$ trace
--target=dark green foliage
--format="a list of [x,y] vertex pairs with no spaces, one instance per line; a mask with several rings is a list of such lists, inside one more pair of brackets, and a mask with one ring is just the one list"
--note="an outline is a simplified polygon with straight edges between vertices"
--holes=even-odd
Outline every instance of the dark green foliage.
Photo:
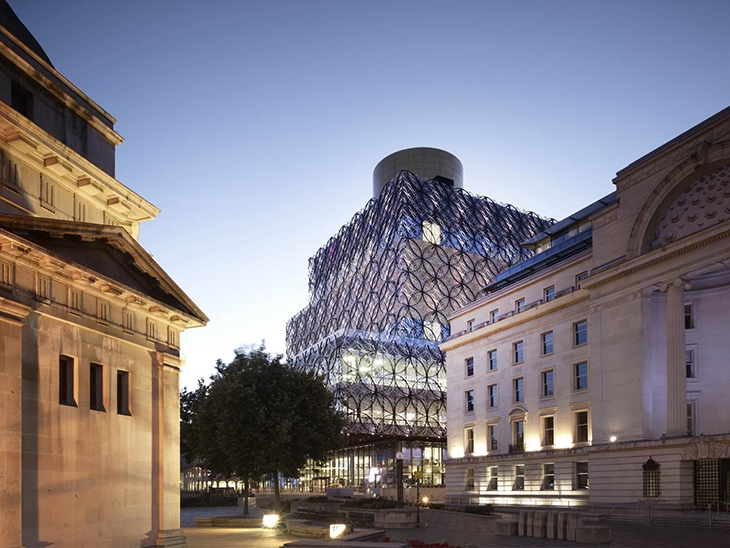
[[281,356],[271,357],[262,346],[256,349],[238,349],[231,364],[219,363],[208,387],[201,382],[195,392],[181,392],[181,446],[190,461],[196,459],[216,477],[227,478],[235,475],[246,481],[270,474],[277,480],[279,472],[289,477],[296,477],[308,459],[323,460],[329,451],[338,448],[341,442],[344,422],[340,413],[336,411],[334,398],[320,379],[311,373],[296,370],[280,360]]
[[369,498],[365,499],[361,499],[348,501],[342,504],[342,507],[353,508],[374,509],[372,510],[397,508],[398,506],[396,501],[388,499],[376,498],[372,499]]
[[214,491],[205,491],[198,493],[181,493],[181,507],[202,507],[237,506],[237,496],[234,494],[230,494],[218,493]]

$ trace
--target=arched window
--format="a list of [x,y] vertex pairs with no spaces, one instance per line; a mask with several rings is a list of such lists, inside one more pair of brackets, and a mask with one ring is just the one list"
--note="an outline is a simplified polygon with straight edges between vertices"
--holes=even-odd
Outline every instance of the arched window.
[[653,460],[651,457],[642,465],[643,471],[643,497],[657,497],[661,494],[660,487],[660,464]]

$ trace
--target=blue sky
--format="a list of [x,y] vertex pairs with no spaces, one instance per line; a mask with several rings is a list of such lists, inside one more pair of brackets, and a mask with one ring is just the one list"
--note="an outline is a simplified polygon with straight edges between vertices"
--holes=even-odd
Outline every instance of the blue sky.
[[440,147],[460,157],[465,169],[465,189],[559,220],[612,191],[614,174],[629,163],[729,105],[730,1],[698,1],[362,1],[124,0],[8,0],[48,54],[57,69],[119,120],[116,127],[126,140],[117,150],[117,178],[163,210],[157,219],[142,226],[141,242],[211,319],[210,326],[183,334],[184,386],[211,374],[216,359],[229,360],[237,346],[265,341],[270,351],[284,353],[284,322],[307,303],[307,259],[372,197],[372,170],[381,158],[404,147]]

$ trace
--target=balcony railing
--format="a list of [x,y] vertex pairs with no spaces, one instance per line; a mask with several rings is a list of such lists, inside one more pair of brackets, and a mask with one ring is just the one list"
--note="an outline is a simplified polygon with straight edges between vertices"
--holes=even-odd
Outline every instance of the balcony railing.
[[509,454],[520,454],[525,453],[525,448],[524,443],[521,443],[517,444],[509,444],[508,449]]

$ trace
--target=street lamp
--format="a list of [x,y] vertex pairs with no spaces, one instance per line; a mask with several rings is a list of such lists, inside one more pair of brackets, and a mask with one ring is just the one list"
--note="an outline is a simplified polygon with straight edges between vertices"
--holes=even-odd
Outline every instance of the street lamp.
[[397,497],[397,507],[401,509],[404,505],[403,473],[403,453],[399,451],[395,454],[396,458],[396,475]]

